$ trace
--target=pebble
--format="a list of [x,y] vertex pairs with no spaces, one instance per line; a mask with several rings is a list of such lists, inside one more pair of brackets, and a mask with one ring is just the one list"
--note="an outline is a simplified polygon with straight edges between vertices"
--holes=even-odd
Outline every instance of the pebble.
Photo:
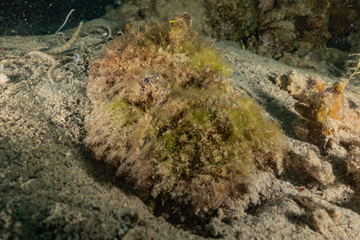
[[6,83],[10,82],[10,80],[6,74],[0,73],[0,84],[8,84]]

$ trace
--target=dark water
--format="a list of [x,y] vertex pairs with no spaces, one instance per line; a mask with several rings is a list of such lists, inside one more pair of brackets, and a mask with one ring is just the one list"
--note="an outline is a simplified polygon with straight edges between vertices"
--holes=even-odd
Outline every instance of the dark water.
[[71,9],[76,9],[69,18],[68,22],[64,29],[74,27],[78,25],[79,21],[84,20],[90,20],[102,16],[105,12],[105,7],[115,1],[111,0],[38,0],[0,0],[0,36],[9,35],[34,35],[54,33],[62,24]]

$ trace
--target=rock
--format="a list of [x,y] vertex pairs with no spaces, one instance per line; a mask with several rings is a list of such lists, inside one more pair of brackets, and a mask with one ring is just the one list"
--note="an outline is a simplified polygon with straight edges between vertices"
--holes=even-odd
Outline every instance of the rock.
[[304,89],[306,85],[307,76],[300,74],[295,70],[294,70],[289,73],[290,74],[278,76],[276,80],[276,85],[280,87],[280,88],[289,92],[289,94],[295,98],[299,98],[301,94],[303,94]]
[[349,149],[347,159],[346,161],[347,165],[347,172],[353,176],[355,182],[359,187],[360,185],[360,145],[352,145]]
[[291,161],[299,168],[303,171],[305,172],[315,179],[320,183],[323,185],[327,185],[331,184],[335,181],[335,177],[333,173],[331,164],[327,162],[320,159],[315,151],[311,150],[309,150],[306,155],[302,155],[298,153],[293,152],[291,155]]
[[1,73],[0,74],[0,83],[1,85],[9,83],[10,81],[9,77],[5,74]]

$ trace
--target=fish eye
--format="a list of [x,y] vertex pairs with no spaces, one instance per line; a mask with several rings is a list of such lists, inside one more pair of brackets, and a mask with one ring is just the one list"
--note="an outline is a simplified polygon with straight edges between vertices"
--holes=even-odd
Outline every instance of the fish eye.
[[145,83],[149,83],[149,78],[145,78],[144,81]]

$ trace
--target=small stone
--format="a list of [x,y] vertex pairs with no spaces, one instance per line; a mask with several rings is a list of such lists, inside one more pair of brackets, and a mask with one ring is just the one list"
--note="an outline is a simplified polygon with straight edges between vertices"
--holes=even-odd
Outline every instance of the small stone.
[[331,164],[321,159],[315,151],[311,150],[309,150],[306,154],[292,153],[291,158],[293,163],[299,168],[315,179],[321,184],[325,186],[331,184],[335,181],[335,177],[333,173]]
[[10,82],[10,80],[8,76],[6,74],[0,73],[0,84],[6,84]]

